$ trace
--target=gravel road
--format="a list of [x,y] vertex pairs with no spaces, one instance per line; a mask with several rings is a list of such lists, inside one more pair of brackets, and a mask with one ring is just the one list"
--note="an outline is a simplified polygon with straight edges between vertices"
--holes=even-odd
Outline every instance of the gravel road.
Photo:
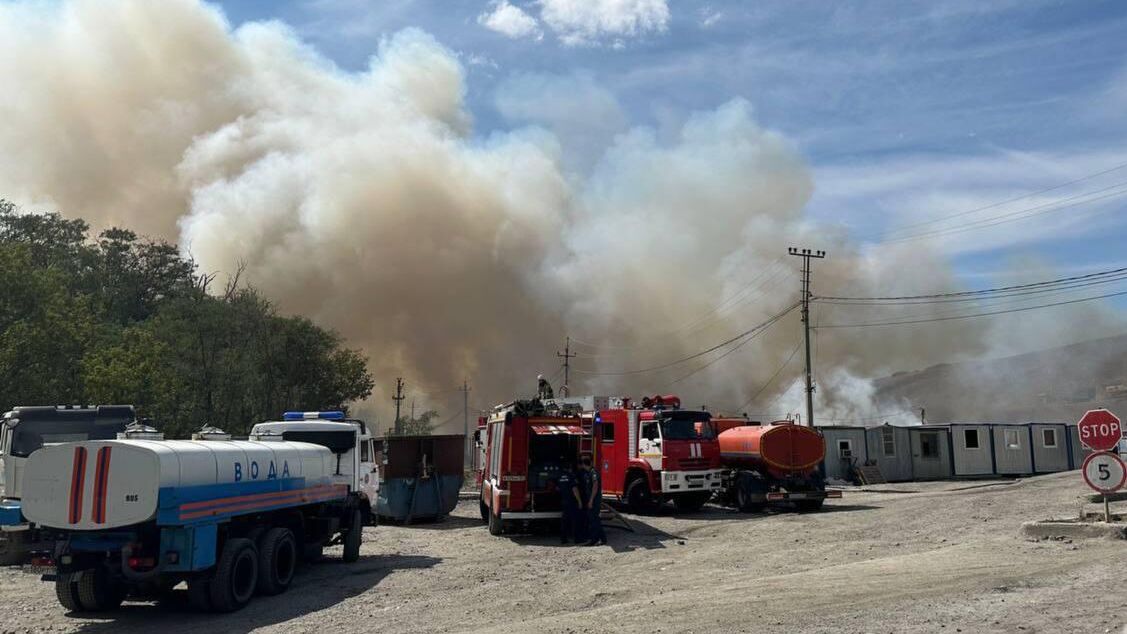
[[0,632],[60,631],[175,634],[181,632],[609,632],[1127,632],[1123,582],[1127,577],[1127,541],[1028,541],[1018,534],[1021,521],[1075,515],[1084,488],[1076,472],[998,483],[953,482],[886,485],[848,493],[817,514],[742,515],[713,506],[693,516],[630,517],[636,531],[609,530],[609,547],[560,547],[553,535],[492,538],[478,520],[476,502],[464,502],[445,522],[408,528],[384,525],[367,531],[361,561],[350,566],[331,559],[304,569],[287,595],[256,599],[246,610],[229,616],[193,614],[180,597],[163,604],[132,603],[111,614],[94,618],[67,615],[56,602],[52,585],[10,569],[0,572]]

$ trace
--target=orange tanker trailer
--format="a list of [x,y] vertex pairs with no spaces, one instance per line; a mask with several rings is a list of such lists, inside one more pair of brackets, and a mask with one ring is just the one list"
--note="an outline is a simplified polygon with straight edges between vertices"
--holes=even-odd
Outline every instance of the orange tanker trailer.
[[760,511],[769,504],[792,504],[800,511],[818,510],[826,498],[840,498],[841,491],[826,491],[823,477],[819,467],[825,455],[825,441],[821,434],[813,429],[784,421],[763,425],[736,418],[714,418],[712,422],[718,435],[722,465],[726,470],[723,476],[720,497],[723,502],[746,512]]

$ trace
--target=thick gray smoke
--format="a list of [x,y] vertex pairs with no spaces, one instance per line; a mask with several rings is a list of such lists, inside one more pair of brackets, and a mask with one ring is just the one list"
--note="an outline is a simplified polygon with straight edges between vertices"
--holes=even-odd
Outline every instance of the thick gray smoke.
[[[641,127],[619,135],[588,175],[579,178],[563,167],[561,140],[551,131],[531,126],[479,139],[464,102],[466,76],[457,56],[422,31],[406,30],[386,39],[364,73],[343,73],[279,23],[249,24],[233,31],[218,12],[193,0],[82,0],[54,5],[0,4],[0,76],[8,88],[0,96],[0,194],[22,202],[174,239],[208,271],[230,272],[245,262],[247,279],[287,310],[336,329],[369,354],[378,385],[373,402],[386,414],[389,384],[402,375],[418,390],[444,392],[470,378],[476,403],[484,405],[532,393],[536,373],[554,374],[565,335],[579,339],[572,392],[681,391],[690,402],[732,408],[761,392],[750,406],[792,412],[799,406],[790,391],[800,357],[763,388],[798,343],[797,311],[754,341],[706,370],[687,376],[728,349],[659,371],[623,375],[609,374],[664,364],[711,346],[791,305],[797,298],[797,259],[784,257],[788,244],[831,250],[833,258],[817,265],[817,290],[868,294],[956,287],[946,266],[918,246],[886,249],[877,258],[858,252],[837,228],[812,225],[802,214],[814,186],[804,162],[784,137],[758,126],[748,103],[738,99],[690,118],[672,143]],[[866,378],[985,350],[989,324],[964,322],[921,329],[883,329],[819,335],[820,395],[831,415],[862,416],[875,408]],[[445,417],[461,408],[437,402]]]

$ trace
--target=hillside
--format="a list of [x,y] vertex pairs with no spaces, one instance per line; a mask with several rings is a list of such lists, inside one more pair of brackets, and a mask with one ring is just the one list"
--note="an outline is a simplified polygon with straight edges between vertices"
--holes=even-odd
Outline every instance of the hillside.
[[984,420],[1005,422],[1077,420],[1086,410],[1102,406],[1127,415],[1127,335],[1120,335],[1006,358],[938,365],[920,371],[902,372],[876,381],[878,399],[884,403],[906,403],[916,410],[925,408],[928,422],[941,423],[956,420]]

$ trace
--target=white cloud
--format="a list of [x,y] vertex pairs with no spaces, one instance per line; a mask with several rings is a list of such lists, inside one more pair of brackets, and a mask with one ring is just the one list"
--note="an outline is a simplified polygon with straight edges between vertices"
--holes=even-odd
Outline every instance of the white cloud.
[[541,18],[560,38],[566,45],[579,45],[593,43],[606,36],[618,38],[635,36],[651,32],[663,32],[667,29],[670,18],[670,11],[666,0],[540,0]]
[[501,0],[492,4],[492,11],[481,14],[478,18],[478,22],[487,28],[511,38],[516,39],[528,37],[542,39],[542,32],[536,19],[517,6],[511,4],[506,0]]
[[700,14],[700,27],[707,29],[716,25],[724,16],[723,12],[712,7],[708,6],[701,9]]

